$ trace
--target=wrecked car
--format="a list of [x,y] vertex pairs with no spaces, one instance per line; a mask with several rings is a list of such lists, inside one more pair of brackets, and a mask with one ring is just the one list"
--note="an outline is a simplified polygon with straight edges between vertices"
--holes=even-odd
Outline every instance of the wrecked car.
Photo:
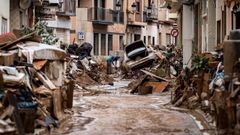
[[149,51],[146,46],[142,40],[138,40],[130,44],[125,47],[124,59],[123,64],[125,69],[128,70],[132,70],[144,67],[150,65],[154,61],[156,57],[155,53]]

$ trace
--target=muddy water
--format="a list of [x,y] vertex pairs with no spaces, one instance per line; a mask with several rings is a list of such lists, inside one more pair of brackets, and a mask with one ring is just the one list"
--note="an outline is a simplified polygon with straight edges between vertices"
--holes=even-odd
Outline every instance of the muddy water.
[[[94,95],[90,96],[81,96],[81,90],[76,90],[74,100],[74,109],[73,107],[74,114],[72,118],[68,120],[63,124],[61,126],[54,134],[84,135],[144,135],[142,134],[151,135],[198,135],[202,134],[199,129],[193,118],[188,114],[172,110],[169,110],[166,106],[170,100],[170,93],[164,93],[160,95],[146,95],[148,96],[131,95],[127,93],[128,89],[124,88],[127,84],[127,82],[119,82],[111,86],[103,85],[105,86],[90,86],[86,89],[94,91],[101,91],[103,92],[103,94]],[[104,93],[103,91],[105,91],[109,94]]]

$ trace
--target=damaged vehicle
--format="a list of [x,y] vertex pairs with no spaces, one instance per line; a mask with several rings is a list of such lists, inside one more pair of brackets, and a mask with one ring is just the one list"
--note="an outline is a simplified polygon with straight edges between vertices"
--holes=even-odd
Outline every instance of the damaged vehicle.
[[142,40],[138,40],[130,44],[125,47],[124,59],[123,64],[125,69],[128,70],[132,70],[137,69],[150,65],[154,61],[156,57],[155,53],[149,51],[146,46]]

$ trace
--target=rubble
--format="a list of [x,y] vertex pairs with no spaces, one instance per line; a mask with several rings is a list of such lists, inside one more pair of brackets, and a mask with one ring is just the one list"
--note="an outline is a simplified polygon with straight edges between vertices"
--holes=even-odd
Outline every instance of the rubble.
[[[0,36],[0,83],[1,99],[0,116],[1,120],[0,125],[0,130],[1,134],[18,134],[23,135],[26,133],[34,133],[36,128],[57,127],[59,122],[66,117],[63,110],[72,107],[74,81],[68,80],[65,75],[66,70],[65,67],[66,52],[54,46],[36,42],[38,40],[32,40],[35,36],[35,32],[30,33],[30,34],[19,37],[15,36],[14,33],[8,33]],[[11,118],[15,118],[13,122],[5,121]]]
[[[135,57],[139,59],[132,59],[129,61],[130,58],[125,58],[125,63],[123,63],[123,70],[126,72],[123,72],[125,79],[129,76],[132,78],[136,78],[139,80],[131,82],[131,89],[130,93],[134,94],[138,92],[139,94],[154,93],[160,93],[167,89],[171,87],[169,82],[173,80],[174,78],[178,76],[181,69],[181,53],[178,49],[174,48],[170,48],[170,50],[158,48],[156,47],[146,46],[146,50],[144,48],[145,54],[150,54],[156,56],[152,59],[149,55],[144,55],[140,53],[141,51],[142,50],[138,47],[134,49],[134,45],[139,44],[141,45],[139,46],[145,46],[145,44],[141,41],[137,41],[129,45],[130,51],[125,54],[126,55],[131,54],[131,57],[133,57],[133,52]],[[145,88],[146,92],[143,92]],[[150,91],[150,87],[151,85],[151,89]],[[150,63],[148,62],[151,61]]]

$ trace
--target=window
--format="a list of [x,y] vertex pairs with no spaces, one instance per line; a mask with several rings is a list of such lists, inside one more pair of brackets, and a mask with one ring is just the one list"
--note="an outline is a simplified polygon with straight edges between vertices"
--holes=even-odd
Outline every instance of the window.
[[120,50],[124,50],[124,45],[123,42],[124,44],[123,40],[123,36],[120,35],[119,38],[119,48]]
[[8,23],[6,18],[2,18],[1,34],[2,33],[3,34],[8,32]]
[[146,45],[146,36],[144,36],[144,42]]
[[101,55],[106,55],[106,34],[101,34]]
[[162,45],[162,36],[160,32],[159,35],[159,45]]
[[20,27],[23,27],[24,23],[23,22],[23,12],[22,11],[18,12],[20,13]]
[[139,12],[140,12],[140,1],[136,1],[136,11]]
[[166,45],[170,45],[171,43],[171,36],[168,32],[166,35]]
[[80,8],[80,0],[78,0],[78,8]]
[[94,55],[99,55],[99,34],[98,33],[94,33]]
[[220,37],[221,39],[220,35],[221,37],[221,21],[219,21],[221,20],[217,21],[217,44],[219,44],[221,40]]
[[224,41],[224,37],[225,39],[227,25],[226,24],[226,6],[224,6],[224,10],[222,12],[222,41]]
[[134,34],[134,41],[140,40],[141,38],[142,37],[138,34]]
[[152,45],[155,45],[155,37],[152,37]]
[[236,29],[240,29],[240,12],[237,12],[236,15],[236,20],[235,18],[236,22]]
[[151,36],[148,36],[148,45],[151,45]]
[[113,36],[112,35],[108,35],[108,53],[109,55],[111,50],[112,52],[113,48]]
[[148,0],[148,6],[151,6],[152,0]]

